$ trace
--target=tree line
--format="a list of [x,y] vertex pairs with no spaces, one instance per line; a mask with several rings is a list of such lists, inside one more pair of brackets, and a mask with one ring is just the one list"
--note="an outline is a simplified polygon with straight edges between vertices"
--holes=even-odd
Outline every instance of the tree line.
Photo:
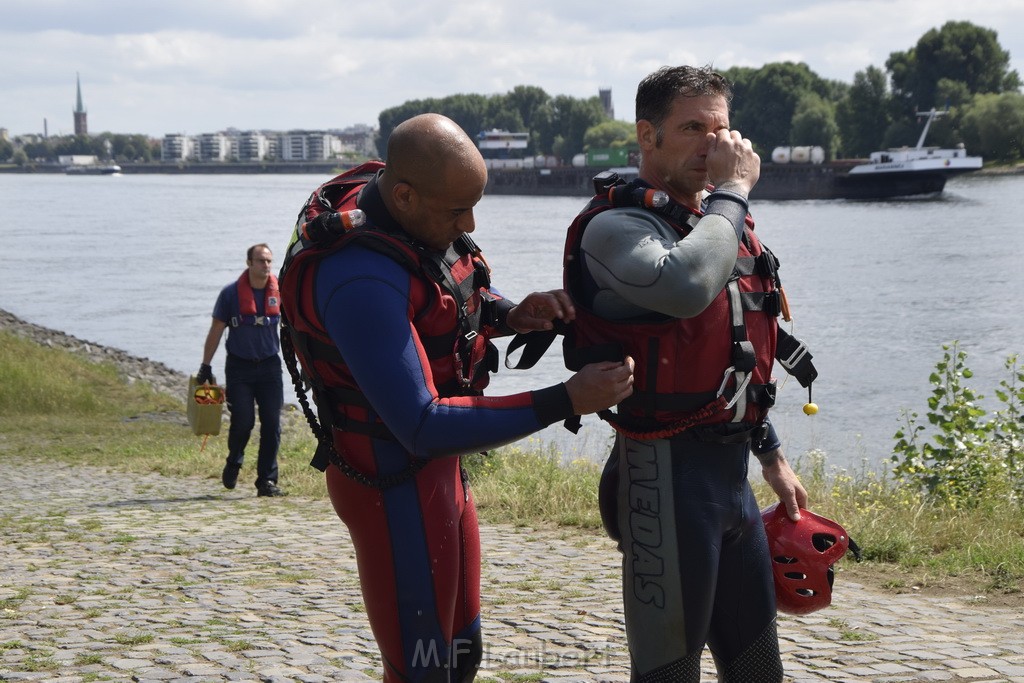
[[[911,49],[891,53],[883,68],[872,65],[856,73],[852,84],[821,78],[804,63],[778,62],[757,68],[737,67],[722,71],[734,86],[731,125],[750,139],[764,159],[778,146],[797,145],[822,146],[828,158],[863,157],[879,149],[915,144],[922,128],[919,113],[933,108],[949,112],[930,126],[928,142],[931,146],[953,147],[962,142],[972,154],[1007,162],[1024,159],[1024,98],[1020,74],[1009,68],[1010,54],[999,45],[996,31],[962,21],[952,21],[925,33]],[[389,134],[401,122],[420,113],[437,112],[452,118],[471,135],[492,129],[531,133],[528,154],[553,155],[565,160],[588,149],[636,145],[634,124],[609,119],[597,97],[582,99],[561,95],[552,97],[536,86],[518,86],[507,93],[494,95],[464,94],[409,101],[380,112],[378,150],[383,159]]]
[[56,136],[30,141],[16,146],[7,140],[0,140],[0,162],[11,162],[22,166],[30,160],[43,159],[56,162],[60,156],[83,155],[120,161],[134,161],[148,162],[160,159],[160,142],[142,134],[117,134],[106,132],[96,135],[78,135]]

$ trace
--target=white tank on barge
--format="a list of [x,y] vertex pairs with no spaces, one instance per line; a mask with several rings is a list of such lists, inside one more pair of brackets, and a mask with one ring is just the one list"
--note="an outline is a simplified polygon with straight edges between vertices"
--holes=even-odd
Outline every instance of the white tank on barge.
[[782,164],[792,163],[797,164],[822,164],[825,160],[825,150],[820,146],[781,146],[775,148],[772,153],[771,159],[773,163]]

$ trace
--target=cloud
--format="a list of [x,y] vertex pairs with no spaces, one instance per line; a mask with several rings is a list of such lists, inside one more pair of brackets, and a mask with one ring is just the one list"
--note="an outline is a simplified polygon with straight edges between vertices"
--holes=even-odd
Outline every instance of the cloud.
[[518,85],[539,86],[552,95],[594,96],[600,88],[611,88],[617,118],[631,119],[634,86],[645,75],[662,64],[689,63],[755,67],[777,61],[802,61],[822,77],[851,82],[855,73],[871,65],[882,67],[891,52],[910,49],[926,31],[956,19],[998,30],[1000,43],[1014,58],[1013,67],[1024,74],[1024,4],[1017,0],[993,0],[967,7],[958,0],[795,0],[782,7],[766,0],[726,0],[697,13],[677,2],[655,1],[610,9],[579,1],[423,0],[413,3],[385,0],[369,3],[341,3],[334,0],[180,0],[173,3],[138,0],[109,0],[85,3],[62,0],[5,0],[0,35],[0,62],[13,67],[0,70],[0,125],[15,134],[41,131],[45,117],[51,133],[70,131],[76,73],[80,73],[91,131],[142,132],[158,137],[169,132],[203,133],[228,127],[277,129],[342,127],[357,123],[375,123],[378,112],[405,101],[461,93],[501,94]]

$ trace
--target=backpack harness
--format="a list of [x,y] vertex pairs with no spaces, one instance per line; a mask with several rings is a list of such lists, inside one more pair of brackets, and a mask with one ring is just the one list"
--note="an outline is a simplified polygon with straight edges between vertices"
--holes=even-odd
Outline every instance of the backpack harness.
[[[369,223],[366,214],[356,206],[364,188],[385,165],[380,162],[368,162],[333,178],[315,190],[300,211],[279,279],[281,288],[282,353],[305,417],[319,444],[310,464],[322,471],[333,462],[345,475],[366,486],[384,490],[409,480],[430,461],[425,458],[413,460],[405,470],[380,477],[368,476],[351,465],[336,450],[332,430],[360,433],[374,438],[396,440],[384,422],[357,420],[345,414],[341,406],[356,406],[372,412],[372,407],[347,373],[341,353],[323,329],[313,294],[318,263],[325,257],[354,242],[385,255],[423,279],[434,282],[457,302],[457,318],[450,332],[419,337],[429,359],[452,357],[453,377],[436,376],[439,396],[479,395],[498,364],[498,351],[482,331],[484,326],[498,327],[496,299],[487,292],[490,282],[489,270],[476,243],[465,233],[443,254],[427,248],[406,234],[385,230]],[[318,413],[312,412],[304,386],[310,386]],[[337,385],[342,382],[353,384],[352,388]]]
[[[667,438],[692,429],[695,435],[721,442],[743,442],[763,426],[763,418],[775,401],[775,383],[770,378],[770,364],[758,366],[754,343],[749,338],[744,312],[759,311],[772,318],[773,337],[762,342],[774,347],[774,358],[808,390],[817,374],[806,346],[775,323],[778,314],[790,320],[788,306],[778,275],[779,260],[752,236],[753,221],[747,215],[741,254],[726,286],[725,304],[730,325],[728,362],[717,391],[658,391],[659,376],[666,371],[658,362],[664,353],[677,363],[680,347],[671,344],[674,319],[660,313],[620,322],[606,320],[593,312],[580,293],[587,276],[579,259],[579,245],[585,225],[599,212],[613,208],[640,207],[658,214],[685,236],[702,217],[639,179],[626,183],[610,170],[594,177],[595,196],[574,221],[568,232],[564,257],[564,285],[577,305],[577,321],[550,331],[518,335],[509,345],[508,354],[524,346],[517,368],[530,368],[549,346],[557,334],[563,334],[563,355],[567,369],[578,370],[586,363],[623,360],[625,343],[640,342],[639,354],[647,356],[643,366],[638,362],[637,375],[641,378],[632,395],[619,404],[618,412],[600,411],[598,415],[624,436],[640,440]],[[741,291],[739,279],[756,277],[766,284],[765,291]],[[565,426],[575,433],[580,427],[580,418],[567,419]],[[723,422],[723,417],[734,425],[715,429],[704,426]],[[669,351],[660,351],[662,343],[669,343]],[[735,409],[731,419],[724,413]],[[705,374],[704,385],[713,379]]]

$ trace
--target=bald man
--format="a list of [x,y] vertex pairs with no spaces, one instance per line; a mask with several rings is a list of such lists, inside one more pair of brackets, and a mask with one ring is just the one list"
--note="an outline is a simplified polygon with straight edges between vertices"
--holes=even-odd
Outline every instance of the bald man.
[[[633,361],[589,364],[564,383],[515,395],[485,398],[482,394],[499,359],[490,339],[508,333],[552,329],[554,319],[572,320],[576,313],[565,291],[531,293],[517,306],[491,287],[489,269],[469,235],[475,228],[473,209],[485,192],[487,169],[473,142],[452,120],[431,113],[402,122],[389,137],[387,164],[368,180],[331,187],[342,195],[338,212],[359,208],[367,220],[330,247],[313,251],[281,274],[282,303],[303,369],[311,380],[321,423],[333,427],[321,444],[328,490],[335,510],[347,526],[356,551],[366,612],[382,655],[385,681],[473,681],[482,657],[479,602],[480,546],[474,502],[460,467],[460,456],[504,445],[568,417],[604,410],[631,393]],[[327,195],[321,187],[312,199]]]

